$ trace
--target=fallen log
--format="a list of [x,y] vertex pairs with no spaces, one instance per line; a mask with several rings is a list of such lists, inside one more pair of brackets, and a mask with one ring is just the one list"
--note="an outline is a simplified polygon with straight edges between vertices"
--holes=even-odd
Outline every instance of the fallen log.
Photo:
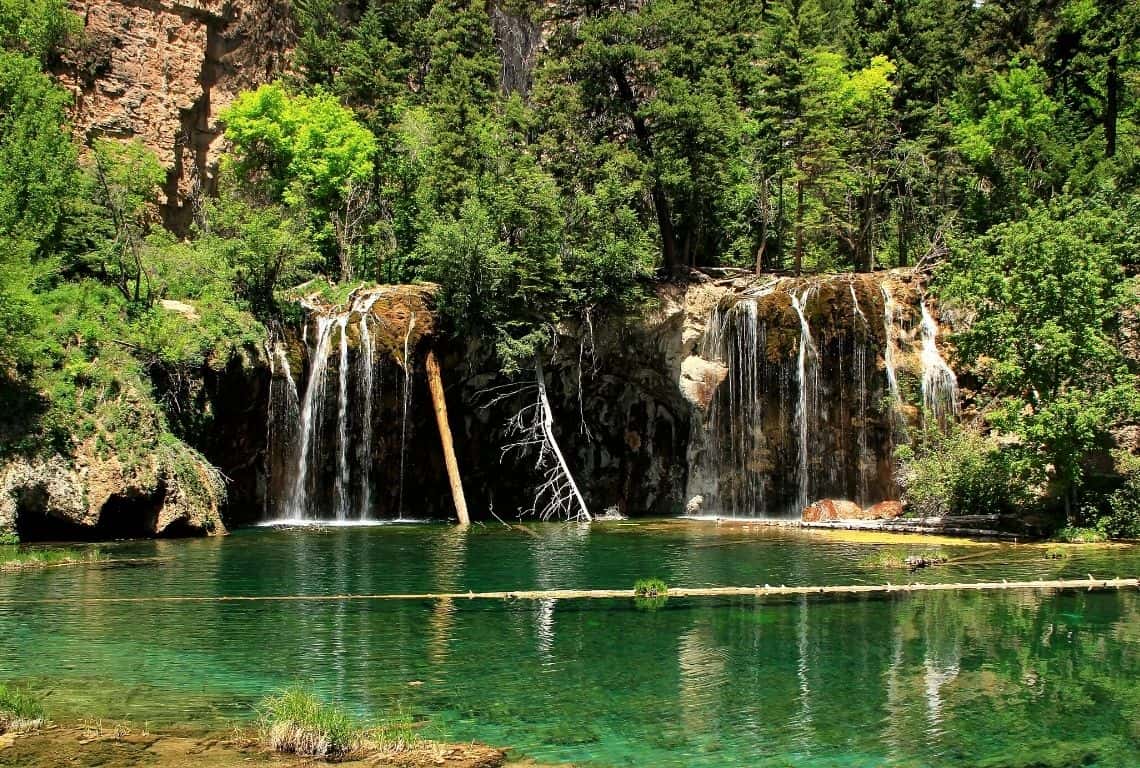
[[[631,599],[637,596],[634,589],[610,589],[554,590],[534,590],[473,592],[312,595],[188,596],[150,596],[83,598],[0,599],[0,605],[81,605],[103,603],[163,603],[256,602],[329,602],[352,601],[415,600],[422,601],[476,599],[490,600]],[[1087,579],[937,583],[885,584],[881,585],[773,586],[698,587],[694,588],[668,587],[668,597],[756,597],[829,595],[842,596],[934,592],[964,591],[1053,590],[1120,590],[1140,587],[1140,578],[1095,579],[1091,576]]]

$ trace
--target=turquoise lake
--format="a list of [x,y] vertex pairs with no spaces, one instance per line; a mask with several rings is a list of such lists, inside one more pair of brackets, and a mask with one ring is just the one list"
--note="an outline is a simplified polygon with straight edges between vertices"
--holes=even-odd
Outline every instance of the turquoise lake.
[[[595,766],[999,767],[1140,766],[1140,596],[1135,592],[945,592],[849,599],[673,599],[650,611],[628,600],[490,601],[97,602],[106,597],[324,595],[566,588],[630,588],[638,578],[658,577],[675,586],[841,584],[1135,576],[1140,572],[1140,546],[1069,548],[1052,560],[1043,546],[924,542],[870,543],[862,537],[673,520],[579,525],[477,526],[466,532],[442,525],[392,525],[356,528],[243,530],[225,538],[101,544],[107,555],[132,561],[0,574],[0,678],[44,692],[50,716],[220,728],[249,720],[260,697],[298,681],[366,716],[400,712],[423,722],[426,735],[498,744],[539,762]],[[868,564],[883,551],[905,554],[934,550],[947,554],[951,563],[911,574]]]

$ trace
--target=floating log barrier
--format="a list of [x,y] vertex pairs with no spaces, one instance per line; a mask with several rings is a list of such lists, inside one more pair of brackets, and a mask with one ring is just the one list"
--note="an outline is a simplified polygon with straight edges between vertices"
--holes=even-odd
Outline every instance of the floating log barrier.
[[[961,591],[1050,590],[1120,590],[1140,587],[1140,578],[1094,579],[1091,574],[1087,579],[944,583],[926,583],[867,585],[715,587],[687,588],[669,587],[666,594],[669,598],[811,596],[816,595],[845,596]],[[207,596],[149,596],[84,598],[0,599],[0,605],[155,603],[267,602],[326,602],[404,600],[434,601],[439,600],[505,600],[632,599],[637,597],[634,589],[555,590],[386,594],[297,595]]]
[[439,363],[433,351],[429,350],[426,356],[425,364],[443,451],[453,499],[459,524],[465,526],[470,524],[461,478],[453,445],[452,435],[449,424],[443,384]]

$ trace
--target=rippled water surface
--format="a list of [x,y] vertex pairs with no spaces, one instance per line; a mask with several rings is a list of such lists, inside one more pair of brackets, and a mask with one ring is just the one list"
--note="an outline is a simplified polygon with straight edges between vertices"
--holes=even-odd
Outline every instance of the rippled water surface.
[[[59,717],[94,717],[218,726],[246,718],[261,695],[300,680],[364,713],[399,710],[427,721],[433,734],[505,745],[540,761],[595,766],[1140,766],[1140,599],[1135,592],[932,593],[854,600],[671,600],[652,612],[625,600],[555,601],[97,602],[92,597],[326,595],[549,588],[629,588],[637,578],[656,576],[675,586],[780,584],[797,585],[1130,576],[1140,573],[1138,547],[1067,548],[1060,559],[1047,559],[1045,546],[866,542],[862,537],[670,520],[659,523],[473,528],[469,533],[434,524],[330,529],[244,531],[222,539],[132,543],[107,546],[108,555],[145,561],[0,574],[0,680],[16,680],[48,693],[49,711]],[[904,555],[935,549],[951,557],[950,564],[911,575],[867,564],[884,550]]]

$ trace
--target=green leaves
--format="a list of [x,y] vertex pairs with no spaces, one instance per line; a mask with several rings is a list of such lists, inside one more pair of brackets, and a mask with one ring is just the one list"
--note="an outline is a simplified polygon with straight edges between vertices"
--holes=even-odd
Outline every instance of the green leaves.
[[1102,443],[1112,423],[1140,413],[1140,396],[1111,333],[1123,301],[1124,280],[1115,254],[1121,227],[1111,208],[1084,200],[1065,200],[1031,209],[1025,219],[996,225],[980,238],[952,243],[952,260],[940,271],[943,295],[973,315],[968,329],[955,334],[955,342],[964,361],[977,367],[1002,400],[990,419],[1001,428],[1018,434],[1038,452],[1042,466],[1050,465],[1052,478],[1065,493],[1079,485],[1084,458]]
[[375,138],[333,96],[319,91],[314,95],[289,95],[280,84],[271,84],[241,95],[220,116],[233,147],[232,170],[238,181],[262,193],[269,202],[282,204],[308,218],[317,246],[331,258],[338,251],[337,234],[331,219],[334,213],[348,204],[356,187],[370,185],[377,147]]

